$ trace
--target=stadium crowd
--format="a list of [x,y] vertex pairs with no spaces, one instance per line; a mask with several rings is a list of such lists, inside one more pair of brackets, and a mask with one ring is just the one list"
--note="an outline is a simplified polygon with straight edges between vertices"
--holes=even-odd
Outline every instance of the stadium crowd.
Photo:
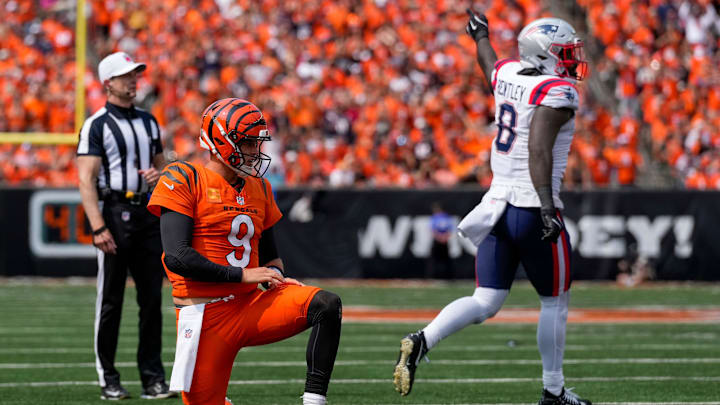
[[[268,176],[275,185],[402,187],[454,186],[461,183],[490,185],[489,150],[497,131],[493,123],[493,104],[474,59],[474,42],[464,32],[466,12],[449,0],[168,0],[88,1],[88,66],[113,51],[123,50],[149,65],[138,85],[139,100],[158,118],[171,159],[199,160],[204,158],[196,146],[201,111],[211,100],[230,95],[254,100],[270,121],[273,141],[264,146],[274,160]],[[579,83],[582,100],[565,182],[567,188],[636,186],[639,168],[668,167],[674,185],[702,189],[720,189],[720,41],[720,20],[717,0],[580,0],[569,16],[577,29],[588,30],[586,52],[590,60],[591,80]],[[74,2],[51,0],[10,0],[3,3],[4,20],[0,27],[0,96],[5,113],[0,115],[0,132],[72,132],[74,128]],[[27,145],[0,144],[0,181],[6,185],[75,186],[74,146]],[[526,22],[549,13],[534,0],[475,2],[490,19],[491,39],[501,58],[517,56],[515,37]],[[105,101],[95,71],[86,69],[87,111],[95,111]]]

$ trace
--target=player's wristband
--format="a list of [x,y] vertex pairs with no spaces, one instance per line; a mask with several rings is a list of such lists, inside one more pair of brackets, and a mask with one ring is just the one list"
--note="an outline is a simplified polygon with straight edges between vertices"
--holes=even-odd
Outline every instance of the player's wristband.
[[105,225],[104,225],[99,228],[95,230],[92,231],[92,235],[95,236],[97,236],[101,234],[106,230],[107,230],[107,226]]
[[280,274],[284,279],[285,276],[285,272],[284,274],[283,270],[278,267],[274,265],[269,265],[271,266],[265,266],[268,268],[274,270]]
[[242,282],[243,272],[244,269],[241,267],[228,267],[227,274],[227,281],[230,282]]
[[536,190],[541,204],[541,211],[547,211],[554,212],[555,210],[554,201],[552,192],[552,188],[549,186],[542,186]]

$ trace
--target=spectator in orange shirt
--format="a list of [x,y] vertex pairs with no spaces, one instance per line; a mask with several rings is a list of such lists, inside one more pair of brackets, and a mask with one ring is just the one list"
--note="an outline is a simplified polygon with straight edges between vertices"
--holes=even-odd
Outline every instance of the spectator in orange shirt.
[[623,138],[619,138],[615,147],[606,147],[603,152],[603,156],[608,160],[614,173],[615,178],[618,184],[625,187],[634,186],[636,177],[637,169],[643,165],[642,157],[637,152],[637,151],[628,145],[628,140]]
[[[473,139],[468,143],[457,142],[455,129],[463,133],[470,124],[481,138],[492,137],[494,130],[481,124],[493,115],[491,100],[470,84],[477,68],[471,55],[474,44],[462,35],[464,10],[453,10],[449,2],[335,2],[328,0],[306,0],[300,8],[296,3],[271,0],[227,2],[175,0],[170,2],[137,1],[94,3],[89,17],[90,55],[126,50],[151,63],[146,79],[139,82],[140,103],[159,117],[170,150],[175,148],[180,158],[196,159],[199,155],[184,146],[193,142],[194,112],[214,97],[231,94],[262,100],[278,136],[282,157],[285,151],[307,152],[305,137],[290,122],[323,132],[321,138],[334,138],[335,131],[325,132],[327,112],[333,112],[331,126],[344,128],[338,132],[354,148],[326,157],[313,182],[328,185],[328,175],[349,153],[361,159],[378,159],[363,155],[383,142],[383,133],[375,130],[378,125],[389,125],[388,131],[414,132],[423,136],[408,136],[408,150],[426,142],[444,155],[446,166],[456,177],[467,177],[483,160]],[[597,116],[587,118],[594,144],[605,136],[611,144],[622,130],[603,124],[628,112],[639,120],[631,146],[652,128],[652,157],[664,157],[664,143],[672,131],[688,131],[674,122],[677,116],[698,116],[718,127],[709,115],[720,98],[720,81],[711,67],[718,65],[718,17],[711,2],[633,2],[629,0],[582,0],[578,3],[587,11],[587,28],[607,49],[593,64],[598,83],[609,83],[617,98],[604,102],[602,93],[591,94],[580,105]],[[0,131],[72,131],[74,85],[73,24],[59,2],[35,3],[21,0],[14,11],[7,9],[0,31],[0,82],[5,119],[0,120]],[[524,23],[543,14],[536,2],[523,0],[513,3],[492,2],[486,13],[496,24],[492,41],[503,57],[514,57],[508,45]],[[13,172],[18,182],[32,184],[42,178],[64,179],[64,186],[73,185],[72,166]],[[395,163],[398,173],[379,183],[410,187],[406,174],[418,179],[417,168],[405,160]],[[103,103],[100,84],[93,80],[87,84],[87,105],[94,111]],[[309,167],[300,177],[292,170],[285,171],[287,184],[306,185],[311,176]],[[358,182],[378,171],[365,173],[364,163],[353,168]],[[39,174],[47,170],[61,171],[61,177]],[[593,162],[583,156],[583,165],[593,171]],[[602,109],[619,107],[617,114],[605,114]],[[31,146],[34,150],[54,147]],[[387,121],[378,119],[386,111]]]

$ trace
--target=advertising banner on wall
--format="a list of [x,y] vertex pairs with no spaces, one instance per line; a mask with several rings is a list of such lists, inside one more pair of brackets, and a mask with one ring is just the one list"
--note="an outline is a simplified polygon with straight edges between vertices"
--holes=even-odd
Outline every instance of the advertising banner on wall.
[[[452,232],[448,244],[451,264],[438,273],[431,259],[433,240],[430,229],[431,207],[437,203],[448,213],[454,225],[481,200],[483,190],[278,190],[276,199],[284,215],[275,232],[278,248],[290,274],[300,277],[383,278],[420,278],[427,277],[474,278],[473,267],[475,248],[469,241]],[[564,215],[572,247],[572,269],[576,279],[613,279],[617,274],[619,261],[645,260],[653,267],[658,279],[720,280],[720,247],[720,192],[666,192],[621,190],[617,191],[567,192],[562,195],[566,207]],[[95,276],[95,254],[77,190],[4,189],[0,191],[3,232],[0,236],[0,275]]]
[[9,276],[22,275],[65,276],[93,276],[97,273],[95,248],[91,245],[92,239],[82,206],[79,192],[75,190],[45,189],[0,189],[0,224],[3,230],[0,234],[0,275]]
[[[480,201],[483,191],[347,191],[283,191],[278,195],[286,220],[279,226],[278,239],[290,265],[314,276],[332,273],[347,277],[423,277],[433,272],[429,269],[432,238],[430,230],[431,205],[438,203],[452,216],[455,224]],[[720,193],[702,192],[597,191],[562,193],[566,208],[564,215],[572,246],[572,267],[576,279],[613,279],[618,271],[618,261],[645,259],[654,267],[658,279],[720,279],[720,249],[714,248],[720,235]],[[455,277],[474,278],[473,267],[475,248],[469,241],[453,233],[448,243]]]

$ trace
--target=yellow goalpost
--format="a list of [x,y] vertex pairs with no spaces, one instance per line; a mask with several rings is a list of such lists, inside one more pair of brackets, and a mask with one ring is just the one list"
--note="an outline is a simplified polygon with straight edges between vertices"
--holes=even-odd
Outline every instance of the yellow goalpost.
[[34,144],[57,145],[63,144],[67,145],[76,144],[78,139],[78,134],[85,118],[85,89],[84,80],[86,61],[87,25],[85,13],[86,0],[76,0],[76,4],[75,47],[76,67],[75,76],[75,114],[74,118],[75,128],[75,133],[24,132],[0,132],[0,143],[7,144],[16,144],[29,143]]

